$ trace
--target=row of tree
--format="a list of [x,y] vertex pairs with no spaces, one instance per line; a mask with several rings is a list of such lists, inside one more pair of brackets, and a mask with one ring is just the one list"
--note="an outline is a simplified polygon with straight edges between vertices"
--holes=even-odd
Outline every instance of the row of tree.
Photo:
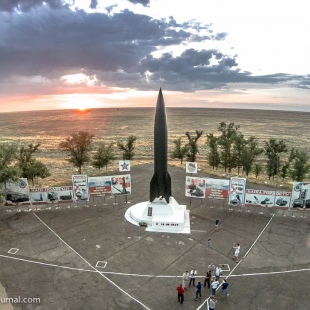
[[[221,122],[218,127],[218,135],[211,133],[206,135],[206,143],[208,150],[206,157],[208,163],[213,169],[224,168],[225,172],[231,173],[232,169],[237,169],[238,175],[243,174],[247,176],[252,172],[256,177],[264,171],[270,179],[278,176],[284,179],[289,177],[296,181],[304,181],[310,171],[309,156],[306,151],[289,148],[283,140],[270,139],[261,146],[253,135],[247,138],[240,132],[240,126],[230,123]],[[19,147],[15,144],[5,143],[0,143],[0,184],[5,184],[10,181],[15,181],[21,177],[26,178],[36,185],[38,178],[45,178],[51,175],[47,167],[40,161],[34,158],[34,153],[38,151],[40,144],[30,144],[26,147]],[[97,169],[107,168],[116,159],[114,143],[106,144],[101,142],[94,150],[94,135],[86,131],[81,131],[71,135],[59,144],[59,149],[67,153],[68,161],[82,173],[82,168],[87,162]],[[173,141],[174,146],[170,154],[172,159],[179,159],[182,165],[183,160],[195,162],[200,151],[199,139],[203,136],[203,131],[197,130],[193,134],[185,132],[187,140],[183,146],[181,137]],[[132,160],[135,154],[136,136],[130,135],[125,142],[116,142],[117,149],[122,152],[122,159],[127,160]]]
[[[265,171],[269,179],[279,176],[283,179],[289,177],[296,181],[302,181],[307,177],[310,170],[309,156],[306,151],[293,148],[289,149],[284,141],[272,138],[264,142],[264,146],[260,146],[256,138],[253,136],[246,138],[240,130],[240,126],[233,123],[229,123],[221,122],[218,127],[219,134],[215,135],[212,133],[206,135],[206,143],[209,150],[207,157],[208,164],[214,169],[221,167],[226,171],[230,173],[232,169],[236,169],[238,174],[244,174],[248,176],[250,172],[254,173],[256,177]],[[203,136],[203,131],[196,130],[194,136],[186,131],[187,142],[182,146],[182,136],[173,141],[174,145],[174,149],[171,154],[172,158],[180,159],[181,163],[184,159],[195,163],[199,149],[198,140]]]
[[[34,154],[39,151],[40,143],[31,145],[18,147],[16,143],[0,143],[0,184],[5,188],[7,182],[14,182],[18,180],[18,178],[26,178],[31,181],[33,185],[37,184],[39,178],[45,178],[52,175],[46,165],[40,161],[34,158]],[[107,144],[99,143],[98,147],[93,156],[91,157],[90,153],[93,149],[93,143],[94,135],[85,131],[80,131],[80,132],[72,134],[59,144],[59,149],[67,152],[68,158],[68,162],[72,163],[74,167],[77,167],[80,174],[82,170],[82,166],[90,162],[93,167],[99,169],[106,167],[114,161],[115,157],[113,148],[114,143]],[[122,153],[123,159],[131,160],[135,154],[134,150],[135,146],[136,137],[132,135],[127,138],[126,142],[117,142],[117,147]]]

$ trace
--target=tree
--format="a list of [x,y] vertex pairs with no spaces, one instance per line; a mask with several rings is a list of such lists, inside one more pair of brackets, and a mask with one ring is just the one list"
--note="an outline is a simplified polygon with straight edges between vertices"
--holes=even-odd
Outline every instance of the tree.
[[48,169],[42,162],[37,160],[33,158],[33,154],[38,151],[39,147],[40,147],[40,143],[36,144],[35,145],[31,143],[26,147],[22,146],[19,151],[19,153],[17,159],[18,165],[21,171],[22,177],[26,178],[32,181],[33,186],[39,178],[45,178],[51,175]]
[[303,182],[304,179],[309,172],[310,170],[309,156],[306,151],[302,150],[295,150],[293,147],[290,153],[289,160],[291,163],[290,175],[291,177],[294,181]]
[[16,165],[15,164],[18,148],[16,144],[12,143],[0,143],[0,184],[4,184],[4,188],[6,187],[6,183],[12,181],[17,181],[20,175],[20,171]]
[[135,147],[135,143],[137,139],[137,137],[133,135],[130,135],[125,143],[121,142],[117,142],[117,145],[120,150],[123,151],[123,159],[126,160],[130,160],[134,157],[135,153],[134,151]]
[[[22,170],[22,171],[26,168],[28,164],[30,164],[33,158],[33,154],[39,149],[40,145],[40,143],[39,143],[35,145],[31,143],[27,147],[23,146],[20,148],[18,158],[17,157],[18,163],[19,165]],[[25,177],[24,175],[23,177]]]
[[236,164],[234,164],[237,168],[237,173],[239,176],[240,170],[240,169],[243,165],[242,164],[242,155],[244,155],[244,149],[247,141],[245,140],[244,135],[239,132],[236,131],[236,133],[234,137],[233,145],[233,149],[232,156],[233,160],[232,161]]
[[185,144],[185,146],[182,146],[182,139],[180,136],[179,138],[173,141],[175,147],[171,154],[171,158],[176,159],[180,159],[182,165],[184,157],[185,157],[187,152],[188,152],[188,148]]
[[290,164],[289,162],[285,162],[281,167],[279,170],[279,175],[282,179],[283,180],[287,177],[289,176],[289,172]]
[[94,135],[86,131],[80,131],[77,133],[72,134],[59,144],[59,148],[67,152],[69,157],[68,162],[72,163],[74,167],[78,167],[79,174],[81,174],[82,166],[86,163],[90,161],[90,154],[89,154],[92,149],[92,144]]
[[218,167],[220,163],[220,156],[218,151],[218,147],[217,142],[218,144],[218,138],[216,137],[211,133],[212,134],[207,134],[207,139],[206,143],[208,146],[210,150],[210,151],[208,154],[207,159],[208,163],[213,169],[218,168]]
[[196,136],[191,136],[189,132],[186,132],[185,135],[187,136],[188,140],[187,147],[188,149],[186,154],[187,158],[187,160],[191,162],[195,162],[196,160],[197,154],[199,153],[198,146],[198,141],[201,136],[202,136],[203,132],[204,131],[195,130]]
[[34,186],[37,182],[38,184],[38,178],[42,178],[43,179],[47,177],[51,176],[51,174],[48,169],[42,162],[35,159],[34,159],[26,166],[25,167],[23,173],[23,177],[25,177],[30,180]]
[[282,140],[277,141],[276,139],[272,138],[265,142],[265,153],[267,157],[267,162],[266,171],[270,180],[271,176],[274,180],[274,176],[279,174],[279,170],[281,163],[280,159],[280,155],[288,151],[288,149],[284,141]]
[[258,176],[263,170],[262,166],[256,163],[254,166],[254,173],[257,180]]
[[101,168],[105,167],[107,171],[107,169],[108,165],[112,163],[115,158],[114,154],[113,153],[113,147],[114,143],[113,142],[106,146],[104,143],[100,143],[98,148],[97,151],[93,157],[92,164],[92,166],[100,170]]
[[235,155],[234,157],[233,154],[233,146],[237,135],[240,134],[239,130],[240,126],[233,123],[228,124],[228,126],[225,122],[221,122],[219,125],[218,129],[221,133],[218,140],[218,145],[221,150],[220,154],[220,158],[222,166],[224,167],[225,171],[231,172],[232,168],[236,167]]
[[[240,163],[243,168],[244,173],[245,171],[246,176],[248,176],[252,169],[252,166],[255,160],[259,155],[263,153],[264,150],[262,148],[258,147],[258,143],[254,136],[252,136],[247,139],[245,139],[245,143],[241,151],[240,162]],[[261,172],[260,170],[259,173]]]

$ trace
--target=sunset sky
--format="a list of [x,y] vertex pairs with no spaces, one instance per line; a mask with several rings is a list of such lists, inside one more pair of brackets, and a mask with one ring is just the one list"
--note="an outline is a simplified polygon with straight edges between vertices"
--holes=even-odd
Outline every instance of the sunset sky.
[[0,112],[70,108],[133,107],[140,106],[151,107],[155,106],[159,88],[162,88],[167,107],[241,108],[304,111],[310,112],[310,17],[310,0],[194,0],[188,1],[172,0],[21,0],[0,0]]

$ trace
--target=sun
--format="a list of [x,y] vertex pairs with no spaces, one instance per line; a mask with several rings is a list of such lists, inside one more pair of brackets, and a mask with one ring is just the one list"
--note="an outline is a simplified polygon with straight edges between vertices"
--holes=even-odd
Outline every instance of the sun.
[[66,95],[63,106],[66,109],[72,109],[82,111],[84,111],[91,108],[96,108],[102,106],[102,105],[97,99],[92,96],[88,94],[87,95],[81,94],[73,94],[69,95]]

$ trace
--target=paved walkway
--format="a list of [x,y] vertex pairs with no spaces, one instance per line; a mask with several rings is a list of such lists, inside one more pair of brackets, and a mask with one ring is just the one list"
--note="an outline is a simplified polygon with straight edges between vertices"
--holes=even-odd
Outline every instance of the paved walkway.
[[[185,182],[185,172],[178,168],[170,168],[173,187],[173,195],[180,204],[187,204],[190,210],[191,224],[191,235],[147,232],[143,227],[134,226],[125,220],[124,213],[128,206],[134,203],[148,200],[149,184],[153,170],[153,166],[136,166],[132,172],[132,195],[127,197],[131,204],[125,204],[125,197],[118,197],[116,203],[114,198],[106,198],[106,206],[100,200],[93,206],[75,205],[45,210],[25,212],[1,212],[0,231],[0,280],[9,297],[40,298],[40,303],[22,304],[13,304],[14,309],[167,309],[178,309],[176,286],[181,282],[181,276],[185,270],[198,269],[198,280],[203,281],[208,265],[212,262],[223,266],[223,277],[227,277],[230,284],[230,296],[226,299],[221,299],[219,290],[217,309],[308,309],[310,298],[308,291],[310,239],[310,229],[308,213],[304,216],[299,212],[294,218],[288,213],[286,217],[278,211],[267,209],[261,215],[256,208],[247,213],[245,209],[230,209],[220,204],[211,203],[207,200],[193,199],[190,206],[184,192]],[[184,309],[207,309],[210,290],[203,288],[201,300],[194,301],[195,289],[190,287],[185,294]],[[241,244],[240,262],[236,263],[232,258],[230,251],[233,241]],[[219,231],[214,233],[214,223],[216,218],[220,219]],[[207,249],[207,239],[212,238],[212,249]]]

